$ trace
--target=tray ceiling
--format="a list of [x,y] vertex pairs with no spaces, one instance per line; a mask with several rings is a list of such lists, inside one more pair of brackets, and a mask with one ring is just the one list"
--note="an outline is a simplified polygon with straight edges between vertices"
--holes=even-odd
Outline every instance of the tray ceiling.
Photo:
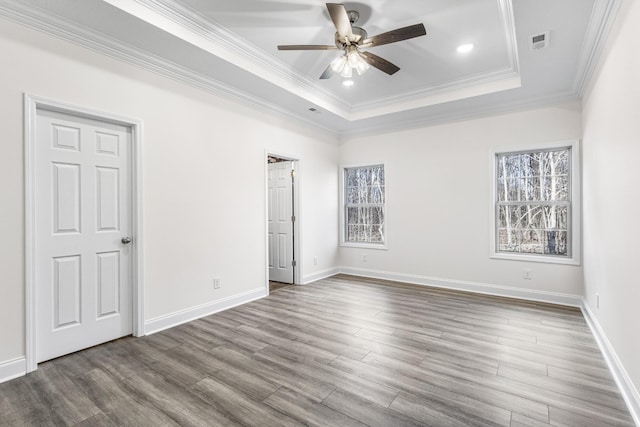
[[[0,15],[202,88],[303,120],[338,136],[346,136],[465,118],[530,106],[579,98],[601,48],[614,14],[618,0],[422,0],[345,2],[346,9],[359,11],[360,18],[356,25],[365,29],[370,36],[413,24],[424,23],[427,36],[367,49],[399,66],[401,70],[391,77],[373,68],[361,76],[355,75],[353,87],[342,86],[343,77],[336,75],[326,81],[318,78],[339,51],[277,51],[278,44],[333,44],[335,30],[323,1],[298,0],[0,0]],[[546,33],[547,46],[542,49],[531,49],[531,37]],[[471,43],[475,47],[466,54],[458,53],[457,46]]]

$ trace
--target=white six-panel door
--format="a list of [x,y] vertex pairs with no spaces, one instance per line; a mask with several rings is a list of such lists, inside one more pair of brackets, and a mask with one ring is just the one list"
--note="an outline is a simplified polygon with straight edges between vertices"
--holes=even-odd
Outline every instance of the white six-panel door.
[[269,280],[286,283],[293,283],[293,225],[292,218],[293,214],[292,171],[292,161],[272,163],[268,164],[268,227],[269,267]]
[[104,122],[38,109],[36,121],[35,165],[37,170],[35,181],[35,203],[36,267],[35,271],[37,319],[36,357],[39,362],[131,334],[132,330],[132,313],[131,244],[123,243],[131,234],[131,133],[129,128]]

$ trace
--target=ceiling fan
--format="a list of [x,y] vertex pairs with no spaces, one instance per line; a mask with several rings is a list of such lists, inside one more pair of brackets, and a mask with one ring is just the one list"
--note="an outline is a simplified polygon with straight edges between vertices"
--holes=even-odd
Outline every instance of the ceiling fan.
[[332,3],[325,3],[337,32],[335,34],[335,45],[279,45],[277,50],[341,50],[345,53],[333,60],[321,75],[319,79],[329,79],[335,72],[346,78],[351,78],[354,69],[360,75],[372,66],[390,75],[400,70],[398,66],[372,53],[359,49],[379,46],[426,35],[426,29],[422,23],[401,28],[370,37],[364,29],[352,25],[357,22],[360,14],[356,11],[347,11],[344,4]]

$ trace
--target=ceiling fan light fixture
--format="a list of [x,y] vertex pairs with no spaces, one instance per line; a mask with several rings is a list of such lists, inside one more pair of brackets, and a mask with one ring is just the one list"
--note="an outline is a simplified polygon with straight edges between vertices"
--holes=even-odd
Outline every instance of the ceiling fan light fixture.
[[355,69],[359,76],[361,75],[369,69],[369,64],[365,61],[357,50],[353,50],[348,53],[348,64],[350,68]]
[[353,69],[348,65],[346,65],[340,74],[343,77],[348,79],[352,78],[353,74]]
[[347,79],[342,82],[342,85],[348,88],[352,87],[354,85],[354,81],[350,79]]
[[330,67],[333,72],[338,74],[347,79],[352,78],[354,69],[360,76],[370,68],[368,63],[363,59],[359,51],[354,46],[347,49],[345,53],[337,57],[331,62]]
[[330,65],[332,70],[336,73],[340,73],[343,71],[347,64],[347,59],[345,55],[340,55],[333,60]]
[[399,28],[370,37],[364,29],[353,25],[358,21],[359,12],[351,10],[347,11],[344,4],[334,3],[326,3],[327,10],[336,30],[334,37],[335,46],[331,45],[277,45],[278,50],[333,50],[338,49],[345,52],[339,57],[334,59],[325,69],[319,77],[322,81],[328,79],[334,74],[339,74],[345,78],[351,78],[355,69],[359,76],[366,72],[371,66],[389,75],[394,74],[401,69],[394,64],[370,52],[360,52],[359,48],[368,48],[385,45],[426,35],[426,28],[422,23]]

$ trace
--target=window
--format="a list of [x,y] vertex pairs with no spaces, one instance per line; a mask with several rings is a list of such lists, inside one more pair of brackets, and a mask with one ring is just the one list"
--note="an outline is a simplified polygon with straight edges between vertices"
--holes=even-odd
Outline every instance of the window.
[[343,185],[343,198],[344,202],[343,221],[343,236],[342,241],[344,245],[362,246],[384,246],[385,240],[385,187],[384,164],[370,166],[350,167],[344,168]]
[[574,236],[574,230],[579,230],[578,217],[574,212],[574,204],[578,195],[577,172],[577,143],[544,147],[537,150],[495,153],[494,188],[495,199],[494,212],[494,245],[493,256],[500,258],[508,258],[547,262],[576,263],[579,250],[578,236]]

